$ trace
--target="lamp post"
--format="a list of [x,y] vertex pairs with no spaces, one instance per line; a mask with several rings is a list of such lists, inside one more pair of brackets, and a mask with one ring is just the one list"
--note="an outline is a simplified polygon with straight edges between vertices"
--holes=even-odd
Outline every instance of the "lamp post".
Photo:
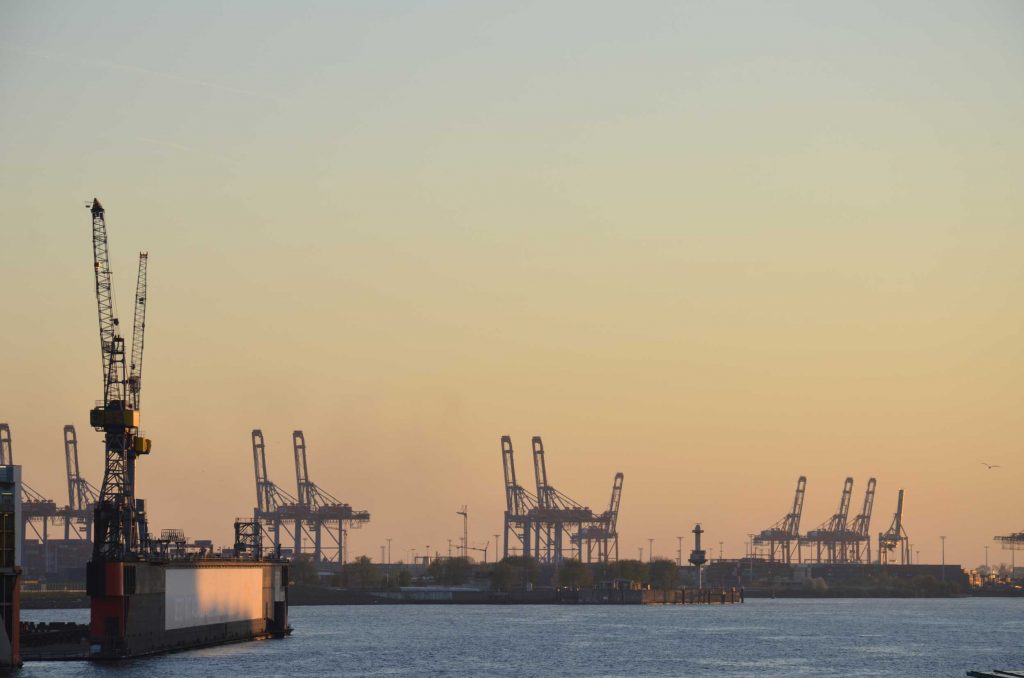
[[986,572],[989,568],[989,556],[988,554],[989,550],[989,546],[985,544],[984,548],[985,552],[985,562]]
[[653,560],[653,543],[654,539],[652,538],[648,539],[649,543],[649,547],[648,554],[649,563],[654,561]]
[[495,549],[494,554],[495,552],[494,562],[496,563],[498,562],[499,544],[499,534],[494,534],[495,544]]
[[386,569],[386,580],[388,585],[390,585],[391,555],[391,546],[392,538],[386,538],[387,546]]
[[946,535],[940,536],[941,544],[941,577],[943,582],[945,582],[945,563],[944,548]]
[[677,539],[679,544],[677,555],[677,564],[680,568],[682,565],[682,543],[683,537],[678,535]]

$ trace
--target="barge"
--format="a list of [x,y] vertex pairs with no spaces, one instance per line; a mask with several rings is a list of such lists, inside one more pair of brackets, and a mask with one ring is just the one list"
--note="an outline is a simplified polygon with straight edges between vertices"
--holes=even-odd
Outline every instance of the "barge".
[[183,560],[89,563],[87,589],[91,599],[91,609],[89,657],[95,659],[116,659],[249,640],[284,637],[291,631],[288,623],[287,564],[283,562],[260,560],[195,559]]

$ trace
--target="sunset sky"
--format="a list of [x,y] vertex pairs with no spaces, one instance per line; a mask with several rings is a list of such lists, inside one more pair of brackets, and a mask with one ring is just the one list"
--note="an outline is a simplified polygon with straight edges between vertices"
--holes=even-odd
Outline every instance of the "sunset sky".
[[923,561],[937,562],[943,533],[948,562],[1010,561],[990,537],[1024,529],[1024,3],[1020,2],[808,2],[527,3],[117,3],[5,2],[0,8],[0,328],[0,420],[12,425],[15,460],[34,489],[66,504],[61,427],[78,426],[84,470],[97,487],[102,474],[102,436],[88,428],[88,411],[102,391],[87,200],[98,196],[105,206],[121,317],[129,328],[137,251],[150,252],[150,293],[142,420],[155,449],[138,470],[153,525],[228,544],[233,518],[251,513],[255,497],[249,432],[263,428],[272,478],[294,494],[291,430],[305,430],[312,480],[373,518],[351,537],[351,554],[377,557],[389,536],[395,561],[412,548],[446,551],[461,533],[460,505],[469,505],[470,541],[493,552],[504,506],[499,436],[513,435],[522,477],[531,485],[530,435],[544,436],[552,485],[585,505],[604,509],[615,471],[625,472],[619,548],[629,558],[655,538],[655,553],[675,557],[676,539],[700,520],[717,555],[742,556],[746,539],[786,514],[798,475],[808,476],[805,530],[834,513],[845,476],[855,477],[854,514],[869,476],[879,479],[872,534],[888,528],[899,487],[906,490],[905,526]]

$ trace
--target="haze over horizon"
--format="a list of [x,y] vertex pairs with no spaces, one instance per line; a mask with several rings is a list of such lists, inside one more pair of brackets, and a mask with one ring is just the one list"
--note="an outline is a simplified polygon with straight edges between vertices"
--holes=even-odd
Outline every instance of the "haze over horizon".
[[0,201],[5,207],[0,273],[3,300],[0,420],[12,425],[15,459],[31,486],[62,505],[67,502],[61,428],[76,424],[85,476],[100,485],[102,444],[86,413],[102,392],[87,201],[97,196],[105,205],[120,316],[127,325],[138,250],[151,254],[142,422],[154,451],[139,464],[139,496],[146,498],[152,525],[229,544],[233,518],[249,514],[255,501],[249,430],[264,430],[272,480],[293,492],[291,430],[305,430],[312,480],[373,518],[350,536],[350,556],[379,554],[389,536],[395,561],[414,549],[444,552],[462,534],[458,508],[468,503],[471,543],[481,546],[500,531],[503,502],[499,436],[512,435],[524,486],[531,486],[530,436],[543,435],[552,485],[593,509],[606,505],[614,472],[625,472],[619,554],[631,558],[654,537],[656,554],[674,558],[677,538],[702,521],[707,544],[736,558],[748,538],[787,513],[797,476],[808,476],[804,530],[834,514],[844,477],[854,476],[853,514],[871,475],[879,480],[871,534],[888,528],[899,487],[906,490],[905,526],[923,562],[938,562],[942,534],[948,562],[1010,561],[990,537],[1024,530],[1024,341],[1024,190],[1024,3],[990,2],[818,3],[437,3],[158,5],[7,2],[0,11]]

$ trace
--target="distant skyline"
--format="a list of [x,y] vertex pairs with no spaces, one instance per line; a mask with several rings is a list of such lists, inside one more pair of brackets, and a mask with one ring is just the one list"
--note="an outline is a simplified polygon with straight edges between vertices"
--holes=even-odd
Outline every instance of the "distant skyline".
[[619,553],[630,558],[653,537],[656,554],[675,558],[679,536],[701,521],[707,543],[736,558],[749,537],[786,514],[798,475],[809,479],[802,527],[811,528],[834,514],[845,476],[853,476],[855,510],[870,476],[878,479],[872,534],[887,529],[901,487],[905,488],[905,526],[922,560],[938,562],[944,534],[947,562],[1010,561],[991,536],[1024,530],[1024,312],[1024,77],[1024,3],[998,2],[469,3],[206,3],[80,5],[14,1],[0,7],[0,198],[4,208],[0,269],[0,420],[11,424],[15,458],[33,489],[66,503],[61,427],[77,426],[83,474],[99,486],[102,442],[86,416],[101,387],[87,200],[105,204],[120,313],[126,324],[138,250],[151,253],[143,427],[155,446],[138,470],[152,525],[229,545],[233,518],[250,513],[255,499],[249,432],[264,430],[272,480],[294,491],[290,432],[305,430],[312,480],[373,518],[350,536],[351,553],[376,559],[389,536],[394,558],[459,539],[466,503],[471,543],[481,546],[500,531],[503,500],[499,436],[512,435],[526,486],[532,484],[529,437],[543,435],[552,485],[592,509],[606,505],[615,472],[624,472]]

